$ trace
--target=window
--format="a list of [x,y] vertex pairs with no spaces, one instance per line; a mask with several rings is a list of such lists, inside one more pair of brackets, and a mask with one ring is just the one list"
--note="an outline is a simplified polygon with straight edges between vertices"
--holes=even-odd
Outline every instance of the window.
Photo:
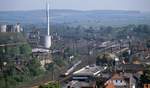
[[122,80],[120,80],[120,83],[122,83]]
[[118,81],[119,80],[116,80],[116,84]]

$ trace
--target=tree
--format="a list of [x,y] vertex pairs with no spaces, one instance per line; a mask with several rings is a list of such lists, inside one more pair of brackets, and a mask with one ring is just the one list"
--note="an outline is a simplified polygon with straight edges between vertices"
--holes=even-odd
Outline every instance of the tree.
[[20,53],[26,55],[28,55],[32,53],[31,46],[30,48],[29,44],[23,44],[25,45],[21,45],[20,48]]
[[96,59],[96,64],[99,65],[105,65],[106,64],[110,66],[113,64],[115,57],[115,55],[108,53],[103,53],[99,55],[98,55]]
[[144,70],[144,74],[140,76],[142,77],[140,78],[142,83],[150,83],[150,65],[149,65],[145,67]]
[[15,56],[20,54],[20,51],[18,46],[9,46],[11,47],[7,46],[6,50],[5,50],[7,54],[11,56]]
[[31,75],[32,76],[38,76],[44,72],[41,67],[41,66],[40,62],[36,59],[35,58],[31,60],[30,60],[28,64],[27,65],[28,68]]

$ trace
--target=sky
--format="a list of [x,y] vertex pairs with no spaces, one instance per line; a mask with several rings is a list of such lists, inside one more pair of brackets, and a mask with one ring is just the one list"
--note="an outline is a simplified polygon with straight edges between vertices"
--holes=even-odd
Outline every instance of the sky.
[[[66,9],[83,10],[131,10],[146,11],[150,11],[150,0],[50,0],[51,9]],[[45,7],[46,0],[0,0],[0,11],[8,11],[25,10],[30,10],[45,9],[46,5]]]

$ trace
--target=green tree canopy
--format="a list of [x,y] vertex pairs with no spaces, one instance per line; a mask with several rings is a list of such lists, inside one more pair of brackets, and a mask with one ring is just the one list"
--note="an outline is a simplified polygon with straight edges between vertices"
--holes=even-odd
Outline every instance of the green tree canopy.
[[96,59],[96,64],[98,65],[103,64],[101,65],[106,64],[111,65],[114,60],[116,56],[114,54],[108,53],[101,53],[103,54],[99,54]]

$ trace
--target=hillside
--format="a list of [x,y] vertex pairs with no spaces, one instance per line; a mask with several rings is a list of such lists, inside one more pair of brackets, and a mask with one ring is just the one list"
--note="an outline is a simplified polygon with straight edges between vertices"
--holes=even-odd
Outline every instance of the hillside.
[[[59,23],[63,23],[73,25],[108,25],[119,25],[136,24],[149,24],[150,22],[150,13],[135,11],[130,11],[112,10],[95,10],[87,11],[69,10],[51,10],[51,22],[54,24]],[[19,22],[21,23],[28,24],[30,23],[35,24],[46,23],[46,12],[43,10],[36,10],[32,11],[14,11],[0,12],[0,22],[3,23],[15,23]]]
[[26,40],[22,34],[20,33],[0,33],[0,44],[4,44],[13,43],[17,43],[26,42]]

